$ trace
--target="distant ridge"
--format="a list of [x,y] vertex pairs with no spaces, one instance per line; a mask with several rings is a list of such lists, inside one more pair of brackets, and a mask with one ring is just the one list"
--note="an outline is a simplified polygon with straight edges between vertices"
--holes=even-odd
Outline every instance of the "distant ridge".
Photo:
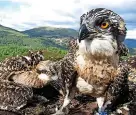
[[136,39],[127,39],[126,38],[125,43],[127,46],[127,47],[132,48],[136,48]]
[[17,30],[7,27],[4,26],[0,24],[0,36],[5,35],[10,35],[23,36],[29,36],[25,34],[24,34],[21,32]]
[[77,37],[78,34],[76,30],[69,28],[60,28],[50,27],[46,26],[48,27],[44,27],[34,28],[29,30],[23,31],[23,33],[29,35],[31,37],[58,37],[56,38],[60,37],[58,38],[67,37]]
[[[67,42],[70,38],[72,39],[76,37],[77,39],[78,34],[77,30],[76,30],[69,28],[62,28],[50,27],[48,26],[35,28],[23,31],[19,31],[11,28],[0,25],[0,45],[15,45],[29,47],[33,48],[44,47],[55,47],[65,49]],[[136,48],[136,39],[126,39],[125,42],[126,45],[130,48]]]

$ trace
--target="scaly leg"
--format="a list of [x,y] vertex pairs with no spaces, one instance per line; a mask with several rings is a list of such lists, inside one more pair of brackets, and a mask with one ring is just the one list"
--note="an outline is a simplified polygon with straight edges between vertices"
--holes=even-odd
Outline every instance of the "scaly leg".
[[110,103],[112,102],[108,101],[104,103],[105,99],[104,97],[101,97],[97,98],[98,107],[98,111],[100,115],[104,113],[104,112],[107,107],[107,105],[112,104]]
[[104,98],[105,97],[100,97],[98,98],[97,99],[98,107],[98,111],[100,114],[103,110]]
[[64,101],[62,107],[58,110],[57,111],[55,114],[52,115],[64,115],[68,113],[68,108],[67,107],[68,105],[74,97],[76,89],[75,91],[75,88],[72,88],[71,92],[67,87],[66,89],[66,95],[64,99]]
[[[73,76],[72,74],[72,79],[68,80],[70,79],[67,79],[67,83],[65,80],[65,87],[66,93],[62,107],[54,114],[52,115],[63,115],[68,114],[68,108],[67,107],[71,101],[74,97],[76,92],[76,84],[77,76],[77,72],[74,72]],[[73,83],[70,83],[71,82]]]
[[[69,90],[67,88],[66,93],[66,95],[64,99],[64,101],[62,107],[53,115],[65,115],[65,113],[63,112],[64,108],[66,108],[68,104],[69,104],[71,100],[68,96],[69,94]],[[65,112],[68,112],[67,109]]]

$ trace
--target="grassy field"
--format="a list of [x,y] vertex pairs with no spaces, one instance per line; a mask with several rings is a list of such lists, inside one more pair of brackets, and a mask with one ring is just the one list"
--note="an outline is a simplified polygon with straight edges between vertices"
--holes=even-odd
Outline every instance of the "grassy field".
[[34,51],[38,50],[42,50],[44,52],[44,56],[46,60],[49,59],[53,60],[57,60],[63,57],[67,52],[68,51],[57,48],[50,47],[46,48],[32,48],[32,49],[27,47],[21,46],[0,46],[0,61],[4,60],[6,58],[13,57],[19,55],[19,56],[22,55],[27,55],[28,51],[30,50]]

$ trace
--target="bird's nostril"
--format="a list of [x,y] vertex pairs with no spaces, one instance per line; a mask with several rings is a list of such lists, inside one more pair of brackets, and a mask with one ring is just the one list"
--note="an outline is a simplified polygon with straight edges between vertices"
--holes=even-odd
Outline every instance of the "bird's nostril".
[[98,32],[93,31],[91,32],[88,33],[90,34],[96,34]]

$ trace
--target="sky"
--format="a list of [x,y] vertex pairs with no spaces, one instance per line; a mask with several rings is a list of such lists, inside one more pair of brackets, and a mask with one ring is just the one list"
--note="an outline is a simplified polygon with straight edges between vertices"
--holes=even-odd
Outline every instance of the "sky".
[[0,24],[17,30],[22,31],[30,29],[37,27],[47,26],[60,27],[77,29],[78,31],[79,26],[79,22],[80,16],[84,13],[85,13],[94,8],[106,8],[112,10],[118,14],[125,20],[128,31],[127,32],[127,38],[129,38],[136,39],[136,0],[0,0]]

